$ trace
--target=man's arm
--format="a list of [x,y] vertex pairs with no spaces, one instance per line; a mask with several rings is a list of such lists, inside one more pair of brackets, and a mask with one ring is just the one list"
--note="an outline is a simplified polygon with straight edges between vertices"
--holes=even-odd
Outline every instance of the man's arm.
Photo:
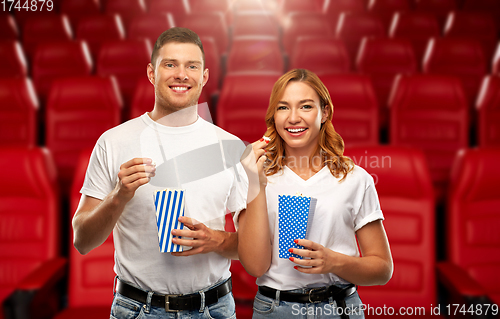
[[150,178],[154,175],[156,169],[150,158],[135,158],[121,165],[118,175],[119,180],[116,185],[114,190],[102,200],[88,196],[82,195],[79,205],[72,221],[74,238],[74,247],[82,254],[86,254],[103,243],[107,238],[113,229],[118,219],[121,215],[126,205],[133,197],[137,188],[149,182]]

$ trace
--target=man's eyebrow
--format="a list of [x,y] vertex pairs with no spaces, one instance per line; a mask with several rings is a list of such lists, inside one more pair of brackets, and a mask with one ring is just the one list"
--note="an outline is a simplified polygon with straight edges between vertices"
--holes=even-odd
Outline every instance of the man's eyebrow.
[[[178,60],[177,59],[169,58],[165,58],[161,60],[161,63],[170,62],[178,62]],[[189,64],[202,64],[202,62],[198,60],[191,60],[186,62]]]

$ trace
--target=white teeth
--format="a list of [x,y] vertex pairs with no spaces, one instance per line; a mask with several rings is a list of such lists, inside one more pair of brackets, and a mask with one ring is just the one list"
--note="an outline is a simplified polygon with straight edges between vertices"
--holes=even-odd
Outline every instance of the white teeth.
[[173,90],[181,91],[185,91],[189,88],[185,87],[172,87]]
[[300,132],[305,131],[305,128],[300,128],[296,129],[287,129],[288,131],[292,133],[296,133]]

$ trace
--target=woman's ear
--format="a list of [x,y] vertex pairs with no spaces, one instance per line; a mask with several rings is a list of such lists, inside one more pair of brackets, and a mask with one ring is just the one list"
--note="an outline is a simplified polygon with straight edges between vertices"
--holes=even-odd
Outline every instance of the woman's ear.
[[322,116],[321,123],[325,123],[327,120],[329,116],[330,110],[330,109],[327,104],[327,106],[322,107]]

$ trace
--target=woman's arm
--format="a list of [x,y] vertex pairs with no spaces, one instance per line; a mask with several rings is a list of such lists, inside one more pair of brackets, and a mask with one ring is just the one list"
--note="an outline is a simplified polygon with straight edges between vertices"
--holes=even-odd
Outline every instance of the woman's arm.
[[264,148],[268,143],[262,139],[248,146],[242,157],[242,163],[249,178],[248,202],[246,210],[241,212],[238,219],[238,253],[240,261],[248,273],[255,277],[260,277],[267,271],[271,263],[271,244],[267,206],[266,193],[265,191],[267,180],[263,172],[263,164],[266,158]]
[[[362,257],[354,257],[345,255],[331,250],[309,240],[298,240],[298,244],[303,246],[307,249],[293,249],[292,252],[305,257],[311,257],[311,259],[298,259],[291,257],[292,261],[297,264],[296,269],[301,272],[314,274],[323,273],[333,273],[351,283],[364,286],[377,285],[383,285],[387,283],[392,276],[393,268],[393,262],[387,237],[381,220],[377,220],[364,226],[356,232]],[[305,268],[300,266],[313,266],[310,268]]]

